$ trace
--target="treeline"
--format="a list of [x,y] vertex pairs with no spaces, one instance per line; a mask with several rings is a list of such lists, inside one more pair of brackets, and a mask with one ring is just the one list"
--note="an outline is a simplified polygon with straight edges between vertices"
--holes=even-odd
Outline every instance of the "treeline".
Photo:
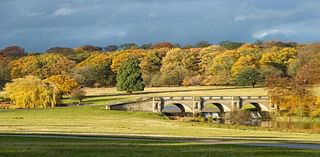
[[[223,42],[218,45],[212,45],[207,42],[199,42],[196,46],[188,45],[181,48],[178,44],[174,44],[167,42],[163,42],[155,44],[147,44],[140,46],[132,43],[119,45],[110,45],[103,48],[88,45],[77,48],[69,48],[57,47],[48,49],[46,53],[25,53],[23,48],[15,46],[8,47],[0,51],[0,87],[4,87],[5,84],[13,79],[22,78],[28,75],[36,76],[43,80],[53,80],[57,82],[61,82],[65,79],[72,81],[84,87],[103,87],[116,85],[116,78],[119,68],[130,56],[134,56],[139,59],[143,81],[145,86],[182,86],[205,85],[248,85],[254,87],[259,84],[268,86],[270,93],[279,107],[285,107],[291,114],[311,114],[311,111],[319,110],[314,94],[312,92],[311,87],[319,83],[320,63],[320,44],[316,43],[304,44],[271,41],[263,42],[259,41],[254,44],[234,42]],[[298,110],[292,103],[300,105]],[[296,101],[288,104],[288,99]]]
[[[57,75],[68,75],[75,79],[81,86],[88,87],[93,87],[114,86],[116,82],[115,78],[120,65],[127,60],[128,56],[137,56],[140,61],[144,82],[146,86],[169,86],[212,85],[250,85],[263,84],[265,77],[270,74],[276,74],[287,75],[295,73],[299,68],[294,68],[298,53],[304,46],[294,43],[268,42],[256,44],[246,44],[235,42],[223,42],[219,45],[211,45],[206,42],[199,42],[195,47],[181,48],[177,45],[172,44],[168,42],[163,42],[156,44],[147,46],[143,44],[140,48],[135,44],[112,45],[102,48],[88,45],[77,48],[67,48],[57,47],[48,49],[46,53],[25,53],[23,48],[15,46],[8,47],[0,51],[0,62],[1,66],[0,79],[0,88],[12,79],[19,78],[29,75],[33,75],[45,79]],[[253,75],[256,77],[247,77]]]

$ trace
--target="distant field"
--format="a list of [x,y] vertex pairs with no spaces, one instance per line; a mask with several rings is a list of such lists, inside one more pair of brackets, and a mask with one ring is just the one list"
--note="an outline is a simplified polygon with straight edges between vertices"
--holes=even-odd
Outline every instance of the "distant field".
[[92,156],[99,157],[97,156],[110,157],[125,157],[129,156],[150,157],[194,157],[194,156],[201,157],[215,156],[238,157],[319,157],[320,153],[320,150],[292,149],[285,148],[265,147],[250,146],[217,144],[203,144],[179,142],[171,142],[148,140],[141,141],[137,140],[132,141],[128,140],[99,140],[75,139],[53,138],[42,138],[20,137],[0,137],[0,156],[21,157],[50,157],[54,156],[59,157],[88,157]]
[[[268,94],[264,87],[254,88],[250,88],[234,86],[192,86],[188,87],[161,87],[145,88],[145,90],[140,92],[135,92],[132,94],[128,94],[124,92],[120,92],[115,89],[117,88],[84,88],[87,97],[82,101],[86,104],[94,104],[103,105],[110,102],[115,102],[131,100],[139,98],[144,96],[148,97],[149,96],[259,96]],[[78,101],[65,97],[62,102],[68,104],[70,103]],[[320,86],[314,88],[316,96],[320,96]],[[4,91],[0,91],[0,96],[2,96],[6,93]]]
[[[87,98],[83,100],[85,104],[105,104],[109,102],[113,102],[129,100],[136,99],[141,97],[156,96],[256,96],[267,95],[267,91],[263,88],[248,88],[233,86],[193,86],[189,87],[163,87],[145,88],[145,90],[140,92],[135,92],[130,95],[124,92],[120,92],[115,89],[117,88],[83,88],[86,92]],[[64,99],[63,102],[66,103],[76,102],[75,100],[69,99]]]

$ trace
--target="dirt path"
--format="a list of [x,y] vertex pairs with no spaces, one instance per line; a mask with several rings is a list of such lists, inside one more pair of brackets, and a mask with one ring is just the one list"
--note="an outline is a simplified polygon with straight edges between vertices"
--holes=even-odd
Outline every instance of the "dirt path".
[[[172,141],[179,142],[192,142],[202,144],[234,144],[250,146],[256,146],[279,147],[291,148],[310,149],[320,149],[320,144],[302,143],[292,143],[281,141],[283,142],[275,141],[258,141],[260,140],[252,141],[253,140],[247,141],[239,140],[239,138],[225,138],[227,139],[221,138],[216,138],[218,139],[210,138],[196,138],[184,137],[186,138],[180,137],[179,138],[160,136],[152,136],[144,137],[138,136],[122,137],[113,135],[109,136],[95,136],[73,135],[46,135],[38,134],[40,135],[34,134],[0,134],[0,137],[21,137],[44,138],[52,138],[69,139],[73,139],[96,140],[109,140],[124,141],[122,140],[129,141],[158,141],[167,142],[165,141],[172,142]],[[1,141],[0,144],[5,145],[5,141]]]

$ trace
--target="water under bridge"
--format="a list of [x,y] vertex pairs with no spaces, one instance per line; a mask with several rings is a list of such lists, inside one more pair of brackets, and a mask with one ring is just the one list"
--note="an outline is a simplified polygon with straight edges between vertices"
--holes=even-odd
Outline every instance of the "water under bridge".
[[160,97],[144,97],[140,100],[128,102],[120,103],[108,104],[105,109],[112,110],[124,110],[133,111],[156,112],[163,113],[170,112],[170,106],[178,108],[180,113],[196,113],[217,112],[224,113],[238,111],[242,109],[245,105],[250,104],[255,107],[257,112],[271,112],[276,110],[276,105],[272,104],[269,96],[164,96]]

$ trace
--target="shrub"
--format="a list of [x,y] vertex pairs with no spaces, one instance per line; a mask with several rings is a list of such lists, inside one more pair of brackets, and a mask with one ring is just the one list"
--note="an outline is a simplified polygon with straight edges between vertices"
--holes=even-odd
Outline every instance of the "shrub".
[[79,100],[78,106],[79,105],[83,102],[82,101],[85,97],[85,91],[83,91],[82,89],[78,88],[75,88],[77,89],[73,89],[71,93],[71,98]]

